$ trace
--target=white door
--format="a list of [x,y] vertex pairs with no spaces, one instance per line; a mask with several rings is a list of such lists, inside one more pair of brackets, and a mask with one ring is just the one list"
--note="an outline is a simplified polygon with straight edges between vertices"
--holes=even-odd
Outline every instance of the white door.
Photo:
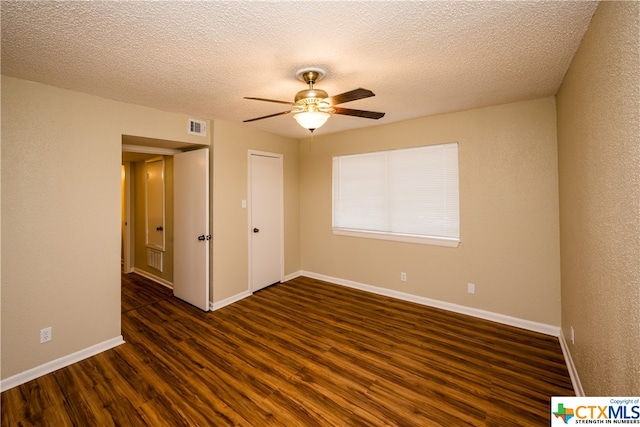
[[153,248],[163,251],[165,250],[165,235],[164,231],[165,211],[165,200],[164,202],[165,185],[164,158],[160,158],[146,161],[146,207],[145,211],[146,245]]
[[250,241],[250,273],[251,291],[254,292],[267,286],[281,281],[283,276],[283,161],[281,155],[275,154],[250,152]]
[[129,273],[133,272],[133,267],[132,252],[131,248],[132,244],[131,207],[131,164],[126,161],[122,167],[122,233],[123,268],[124,273]]
[[179,298],[205,311],[209,311],[209,248],[210,244],[209,223],[209,149],[201,149],[174,155],[174,295]]

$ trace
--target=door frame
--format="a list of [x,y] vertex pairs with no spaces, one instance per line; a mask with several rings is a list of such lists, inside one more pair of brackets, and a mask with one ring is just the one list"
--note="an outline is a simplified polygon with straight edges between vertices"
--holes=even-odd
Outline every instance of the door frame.
[[280,159],[281,175],[282,178],[279,186],[280,208],[280,226],[281,230],[280,237],[280,257],[281,261],[280,266],[280,281],[284,280],[284,265],[285,261],[284,252],[284,166],[284,154],[269,152],[248,149],[247,161],[248,179],[247,183],[248,191],[247,216],[248,262],[248,288],[249,292],[253,293],[253,277],[252,234],[251,230],[252,224],[252,160],[252,155],[276,158]]

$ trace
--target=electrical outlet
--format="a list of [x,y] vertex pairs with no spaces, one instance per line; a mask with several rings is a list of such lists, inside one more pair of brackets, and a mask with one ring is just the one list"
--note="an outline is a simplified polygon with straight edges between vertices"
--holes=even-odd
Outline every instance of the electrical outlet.
[[467,292],[470,294],[475,294],[475,284],[471,283],[468,283]]
[[570,330],[570,338],[571,344],[575,344],[575,334],[574,329],[571,325]]
[[400,275],[400,280],[406,282],[407,280],[407,273],[405,272],[401,272]]
[[40,330],[40,343],[44,343],[52,340],[52,330],[51,326],[46,328]]

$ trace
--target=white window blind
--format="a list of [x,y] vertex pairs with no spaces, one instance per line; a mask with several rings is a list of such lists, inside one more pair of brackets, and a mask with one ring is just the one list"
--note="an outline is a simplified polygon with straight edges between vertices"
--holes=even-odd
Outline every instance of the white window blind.
[[457,246],[459,239],[458,147],[457,142],[413,148],[335,157],[333,161],[333,229],[335,234],[360,235],[368,237]]

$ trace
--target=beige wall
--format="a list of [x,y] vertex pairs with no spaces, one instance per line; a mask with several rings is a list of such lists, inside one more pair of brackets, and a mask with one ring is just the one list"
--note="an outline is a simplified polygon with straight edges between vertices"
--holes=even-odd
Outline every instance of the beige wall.
[[253,130],[238,124],[216,120],[214,124],[213,167],[213,261],[213,303],[218,302],[249,290],[248,261],[248,209],[242,209],[241,201],[248,198],[248,150],[255,150],[283,154],[284,180],[284,193],[285,275],[297,272],[300,268],[298,159],[299,155],[299,144],[297,140]]
[[562,281],[562,327],[565,337],[569,338],[571,326],[575,331],[575,345],[568,345],[586,395],[640,395],[640,41],[640,2],[601,2],[557,96],[559,160]]
[[[187,116],[118,102],[3,76],[2,81],[2,142],[1,191],[2,219],[1,348],[2,379],[120,336],[120,221],[121,139],[123,134],[208,145],[210,139],[186,134]],[[51,343],[39,344],[39,330],[49,326],[53,327]]]
[[[560,279],[555,98],[537,100],[436,116],[382,126],[307,139],[302,143],[300,158],[302,267],[306,271],[484,310],[549,325],[560,326]],[[333,235],[331,231],[331,158],[337,155],[449,142],[459,142],[460,211],[461,243],[458,249]],[[476,295],[467,294],[467,282],[476,283]],[[400,282],[400,271],[407,272],[408,282]]]
[[163,271],[161,272],[147,265],[147,254],[145,222],[146,206],[146,164],[144,161],[138,162],[132,164],[132,172],[134,183],[134,189],[132,198],[134,202],[132,211],[135,218],[134,223],[134,229],[135,233],[134,242],[134,263],[136,269],[141,270],[159,278],[169,283],[173,283],[173,259],[174,255],[173,246],[173,156],[162,156],[165,163],[165,224],[164,228],[165,236],[165,248],[163,256]]

